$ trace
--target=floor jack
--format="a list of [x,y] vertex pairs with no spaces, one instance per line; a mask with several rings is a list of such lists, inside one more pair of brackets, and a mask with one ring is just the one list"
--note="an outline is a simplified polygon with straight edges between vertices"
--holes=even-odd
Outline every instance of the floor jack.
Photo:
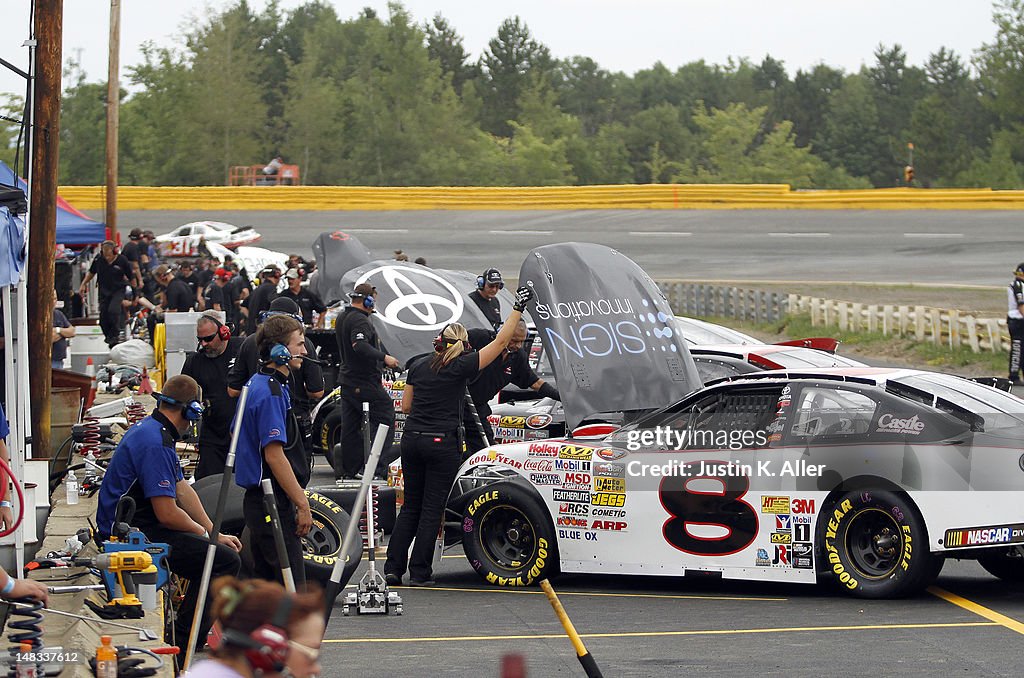
[[[395,590],[390,590],[382,574],[376,570],[375,555],[375,504],[373,492],[368,492],[366,497],[368,569],[359,582],[355,591],[346,593],[343,614],[348,617],[353,607],[360,614],[387,614],[393,609],[397,616],[403,614],[403,604],[400,596]],[[369,403],[363,403],[364,437],[365,449],[369,450]],[[367,467],[363,473],[372,476],[375,469]]]

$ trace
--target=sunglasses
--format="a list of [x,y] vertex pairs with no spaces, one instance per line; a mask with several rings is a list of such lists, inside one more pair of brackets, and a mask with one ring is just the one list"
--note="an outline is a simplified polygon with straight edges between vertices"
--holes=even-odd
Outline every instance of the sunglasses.
[[289,647],[299,651],[305,658],[311,662],[317,662],[320,654],[320,650],[312,648],[292,640],[288,640]]
[[487,282],[486,287],[493,289],[502,289],[504,285],[503,283],[488,283]]
[[218,337],[217,333],[213,333],[206,336],[197,336],[197,341],[203,343],[210,343]]

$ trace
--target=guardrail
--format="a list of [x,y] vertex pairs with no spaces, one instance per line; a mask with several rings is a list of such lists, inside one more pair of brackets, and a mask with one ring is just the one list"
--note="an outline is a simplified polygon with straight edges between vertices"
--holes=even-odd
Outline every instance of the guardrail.
[[[993,209],[1024,210],[1024,191],[994,191],[990,189],[922,189],[906,188],[853,190],[792,191],[788,184],[650,184],[624,185],[536,187],[378,187],[356,186],[175,187],[119,186],[118,208],[125,210],[458,210],[656,209]],[[100,186],[61,186],[60,195],[80,209],[104,209],[106,188]]]
[[981,317],[955,310],[920,305],[870,304],[736,287],[667,281],[662,281],[658,283],[675,314],[702,317],[724,317],[756,322],[774,322],[789,314],[807,314],[815,327],[835,327],[841,331],[881,333],[886,336],[912,337],[919,342],[956,348],[965,346],[975,353],[986,351],[997,352],[1009,350],[1009,338],[1005,318]]

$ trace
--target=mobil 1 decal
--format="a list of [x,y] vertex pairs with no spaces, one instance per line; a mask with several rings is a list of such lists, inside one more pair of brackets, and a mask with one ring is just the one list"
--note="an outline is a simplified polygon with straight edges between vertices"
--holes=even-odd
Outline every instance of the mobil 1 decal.
[[661,407],[702,386],[686,344],[676,328],[672,312],[658,287],[636,263],[611,248],[587,243],[561,243],[533,249],[521,266],[520,281],[534,289],[535,297],[528,307],[556,375],[568,428],[576,428],[584,417],[596,412],[619,411],[625,401],[633,409]]
[[726,462],[696,461],[680,465],[678,474],[662,478],[659,488],[659,498],[663,508],[669,515],[662,528],[664,538],[673,547],[683,552],[700,556],[725,556],[743,550],[753,542],[759,529],[758,511],[746,498],[749,487],[749,478],[743,475],[707,476],[705,468]]

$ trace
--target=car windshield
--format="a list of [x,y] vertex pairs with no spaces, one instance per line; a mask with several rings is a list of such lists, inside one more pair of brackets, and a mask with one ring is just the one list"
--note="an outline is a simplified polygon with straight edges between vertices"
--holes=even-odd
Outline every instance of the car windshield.
[[864,364],[858,361],[822,351],[801,347],[792,347],[781,351],[766,352],[763,357],[780,365],[786,369],[797,369],[811,367],[818,368],[863,366]]
[[949,401],[986,418],[986,426],[1001,425],[1012,425],[1008,418],[1024,423],[1024,400],[1003,391],[952,375],[930,374],[917,374],[898,378],[894,381],[922,390]]

